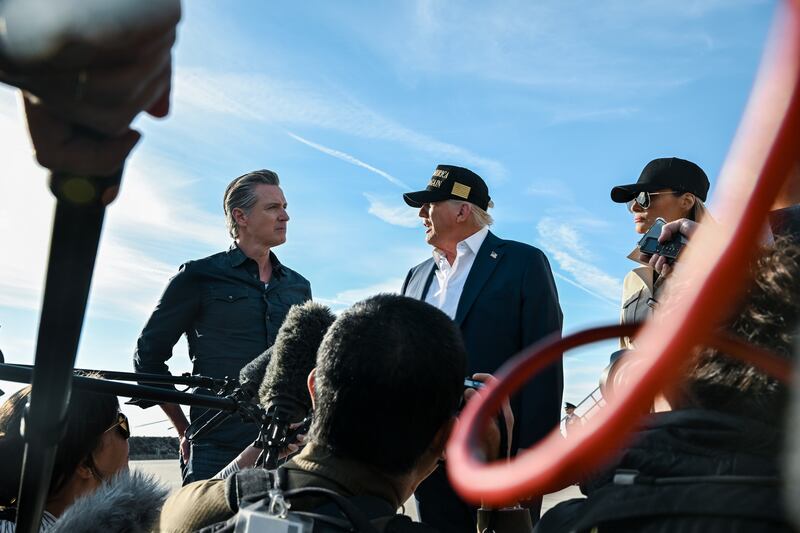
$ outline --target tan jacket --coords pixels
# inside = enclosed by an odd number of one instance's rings
[[[288,489],[312,486],[326,488],[346,497],[357,495],[371,495],[383,499],[397,509],[403,504],[401,496],[395,491],[395,481],[372,468],[358,462],[333,456],[323,447],[311,443],[284,466],[288,471]],[[164,533],[190,533],[215,523],[224,521],[235,515],[225,491],[228,480],[212,479],[192,483],[183,487],[168,498],[161,512],[159,532]],[[293,499],[292,508],[299,511],[309,511],[327,502],[314,497]]]
[[[643,322],[651,316],[657,304],[662,291],[664,278],[660,278],[654,283],[654,270],[648,266],[642,266],[634,269],[628,273],[624,279],[621,305],[620,324],[630,324],[636,322]],[[634,349],[633,339],[629,337],[620,337],[620,349]]]
[[[654,283],[654,269],[639,260],[640,253],[637,245],[626,258],[643,265],[629,272],[624,279],[621,305],[620,324],[627,324],[644,321],[652,315],[663,293],[665,278],[659,276]],[[696,199],[695,219],[700,223],[716,223],[702,201]],[[634,349],[634,343],[630,337],[620,337],[620,349]]]

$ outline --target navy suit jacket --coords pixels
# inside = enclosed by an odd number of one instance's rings
[[[526,347],[552,333],[561,331],[563,316],[560,307],[556,288],[548,260],[541,250],[527,244],[501,239],[489,232],[478,252],[467,278],[458,304],[455,322],[460,326],[468,355],[468,372],[494,372],[512,356]],[[515,423],[512,444],[514,449],[527,447],[539,440],[559,424],[563,386],[562,362],[559,360],[531,380],[512,400]],[[435,263],[431,258],[410,270],[403,285],[402,294],[423,301],[434,277]]]

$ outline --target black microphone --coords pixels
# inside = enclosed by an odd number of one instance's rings
[[[267,364],[271,358],[272,346],[241,369],[239,376],[239,385],[229,393],[230,389],[225,390],[226,397],[234,400],[240,405],[249,403],[257,396],[258,390],[263,379]],[[214,413],[206,411],[194,420],[187,428],[185,432],[185,439],[193,441],[214,430],[234,414],[222,411]],[[246,413],[239,413],[246,417]]]
[[[325,334],[335,320],[335,316],[328,307],[310,301],[303,304],[292,307],[277,335],[259,391],[259,402],[266,411],[270,422],[259,437],[265,448],[265,462],[267,468],[274,468],[277,464],[278,453],[289,444],[289,426],[307,418],[312,407],[307,385],[308,375],[316,365],[316,355]]]
[[[252,397],[256,397],[261,384],[264,379],[267,366],[272,356],[274,345],[273,345],[242,368],[239,375],[239,380],[241,388],[245,389],[252,394]],[[279,331],[278,336],[280,336],[280,331],[287,325],[285,320]]]
[[[270,347],[242,368],[239,375],[239,385],[226,396],[242,404],[248,403],[256,397],[265,373],[267,364],[271,357],[273,347]],[[192,441],[197,439],[215,429],[233,415],[229,412],[221,412],[213,413],[206,411],[194,420],[187,428],[185,433],[187,440]]]

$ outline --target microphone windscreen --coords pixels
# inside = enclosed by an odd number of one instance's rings
[[[49,530],[55,533],[91,533],[99,531],[116,532],[136,532],[151,531],[158,523],[160,511],[169,492],[155,477],[138,470],[124,470],[117,473],[93,491],[80,497],[71,505],[64,512]]]
[[[273,348],[272,346],[258,356],[242,368],[239,375],[240,387],[252,390],[253,396],[255,396],[264,378],[267,366],[271,357]]]
[[[294,406],[297,412],[307,411],[311,409],[311,399],[307,389],[307,377],[316,364],[316,354],[326,332],[335,320],[335,316],[327,306],[309,301],[301,305],[295,305],[290,309],[284,322],[278,332],[259,392],[259,402],[266,410],[277,401],[288,402]]]

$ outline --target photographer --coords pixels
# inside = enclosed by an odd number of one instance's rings
[[[282,490],[310,487],[326,488],[348,499],[374,523],[381,523],[385,531],[434,531],[395,513],[437,465],[452,427],[463,395],[466,355],[459,331],[447,315],[424,302],[396,295],[379,295],[356,304],[340,316],[327,332],[317,355],[317,365],[307,381],[314,406],[314,417],[306,448],[278,470],[286,477]],[[226,480],[207,480],[188,485],[172,496],[163,508],[160,527],[163,532],[189,532],[231,518],[239,509],[239,496],[246,496],[244,486],[252,483],[252,475],[259,476],[266,470],[252,469],[237,473]],[[314,511],[325,515],[323,508],[331,501],[317,496],[301,496],[289,500],[292,511]],[[486,445],[490,459],[499,456],[499,433],[493,426]]]
[[[645,234],[660,217],[668,222],[683,219],[699,222],[708,214],[704,205],[709,187],[709,181],[704,171],[697,165],[689,161],[673,157],[656,159],[646,165],[636,183],[614,187],[611,192],[611,200],[618,203],[626,203],[634,218],[635,232]],[[637,246],[627,258],[643,264],[627,274],[624,280],[620,321],[624,324],[641,322],[650,316],[657,306],[664,280],[652,267],[642,261]],[[632,338],[625,337],[620,342],[621,348],[634,349]]]

